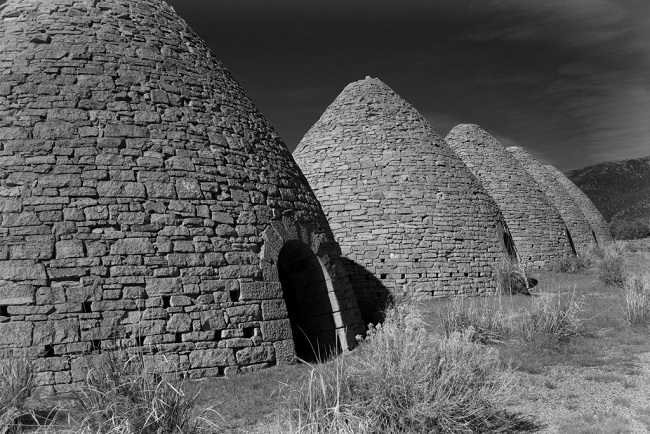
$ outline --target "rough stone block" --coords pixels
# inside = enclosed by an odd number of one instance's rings
[[[38,123],[34,126],[33,133],[34,139],[41,140],[51,140],[72,138],[76,129],[73,124],[66,122],[50,122],[48,123]]]
[[[260,323],[262,335],[265,341],[278,341],[283,340],[292,339],[292,332],[290,323],[288,319],[282,319],[284,320],[265,321]]]
[[[256,278],[261,276],[261,270],[258,266],[252,265],[232,265],[219,268],[219,277],[223,279],[248,278]]]
[[[144,138],[149,137],[149,132],[147,128],[139,126],[131,125],[118,124],[114,125],[107,125],[105,129],[104,133],[106,137],[125,138]]]
[[[138,255],[154,253],[155,249],[149,238],[122,238],[124,239],[119,239],[111,246],[110,251],[112,255]]]
[[[32,285],[18,284],[6,281],[0,281],[0,305],[6,306],[27,305],[35,303],[36,288]]]
[[[36,226],[42,223],[37,214],[33,212],[23,212],[21,213],[10,213],[3,215],[2,224],[3,227],[13,227]]]
[[[236,356],[237,363],[240,365],[247,365],[268,362],[273,362],[275,359],[275,351],[274,347],[270,346],[259,346],[257,347],[248,347],[237,351]]]
[[[33,345],[49,345],[78,342],[80,337],[79,320],[75,318],[71,318],[69,319],[61,319],[54,321],[37,322],[35,325],[33,335]]]
[[[0,260],[0,276],[2,279],[16,281],[45,281],[47,277],[43,264],[37,263],[27,260]]]
[[[266,300],[262,302],[262,316],[263,320],[267,320],[282,319],[288,318],[288,314],[285,301],[282,298],[277,300]]]
[[[176,199],[176,192],[174,184],[169,183],[157,182],[147,182],[145,185],[147,193],[150,198]]]
[[[182,292],[182,286],[181,279],[177,277],[157,278],[150,277],[146,279],[146,285],[145,289],[147,293],[150,297],[159,295],[172,294],[178,294]]]
[[[281,285],[279,282],[241,282],[241,300],[254,300],[275,299],[279,299],[283,297],[283,293]]]
[[[230,323],[233,324],[243,323],[261,320],[261,310],[259,305],[255,304],[250,304],[252,305],[236,306],[225,309]]]
[[[206,350],[196,350],[191,352],[189,359],[191,368],[203,368],[227,366],[231,366],[236,365],[236,360],[234,352],[232,349],[210,349]]]
[[[259,263],[259,255],[255,253],[251,252],[246,252],[234,251],[232,252],[228,252],[225,254],[225,258],[229,265],[254,265]]]
[[[0,335],[2,338],[0,341],[0,348],[9,348],[18,347],[16,348],[28,347],[32,345],[32,337],[34,326],[31,322],[11,321],[10,322],[0,323]]]
[[[279,364],[292,364],[297,361],[295,347],[293,340],[284,340],[278,341],[273,344],[275,349],[276,361]]]
[[[173,314],[167,323],[166,330],[169,332],[177,333],[182,332],[187,332],[191,331],[192,321],[190,315],[186,314]]]
[[[221,330],[225,328],[226,324],[224,316],[222,310],[211,310],[209,311],[204,311],[200,312],[200,323],[202,331],[217,330]]]
[[[199,184],[196,179],[186,178],[181,178],[176,181],[176,191],[179,199],[199,199],[204,198]]]
[[[55,247],[56,255],[56,259],[73,258],[80,258],[85,256],[84,251],[84,246],[82,241],[72,240],[65,240],[57,242]]]
[[[134,182],[118,181],[99,181],[97,188],[97,193],[102,197],[136,198],[146,198],[145,187],[143,184]]]

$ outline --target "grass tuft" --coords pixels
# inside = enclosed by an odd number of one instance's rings
[[[524,294],[529,295],[529,281],[525,267],[515,260],[508,258],[502,258],[496,265],[493,270],[493,275],[500,293],[508,294],[512,295],[517,294]]]
[[[22,420],[29,416],[30,412],[27,408],[26,403],[31,396],[35,388],[34,373],[32,363],[22,356],[1,361],[0,367],[0,432],[7,433],[18,432]]]
[[[617,242],[606,247],[604,256],[600,263],[598,278],[605,284],[614,286],[623,287],[626,280],[626,271],[624,255],[625,253],[625,248],[623,243]]]
[[[489,299],[471,298],[457,298],[450,301],[445,309],[438,311],[439,318],[445,337],[449,338],[453,333],[465,331],[471,327],[473,331],[471,336],[474,342],[482,344],[494,344],[503,342],[511,332],[513,314],[501,306],[501,296],[496,296]]]
[[[161,433],[194,433],[199,431],[199,423],[193,416],[196,396],[187,396],[183,391],[181,382],[166,379],[149,369],[141,354],[129,354],[125,349],[103,354],[91,368],[82,386],[73,393],[73,403],[69,416],[80,429],[95,432],[156,434]]]
[[[631,327],[642,326],[650,326],[650,274],[645,274],[640,276],[634,275],[628,276],[624,284],[620,302],[626,324]]]
[[[525,342],[554,345],[568,342],[573,337],[578,336],[581,323],[579,314],[582,309],[582,302],[578,300],[574,292],[567,296],[560,293],[543,294],[534,300],[530,310],[520,317],[520,326],[521,339]]]
[[[498,432],[510,432],[514,425],[521,422],[518,416],[506,413],[503,408],[515,401],[515,381],[511,368],[500,362],[497,349],[474,344],[473,330],[452,334],[448,337],[439,337],[426,332],[420,314],[406,303],[387,310],[385,322],[370,329],[367,337],[353,354],[344,355],[328,363],[315,366],[300,385],[288,386],[286,399],[292,432],[307,433],[361,433]]]

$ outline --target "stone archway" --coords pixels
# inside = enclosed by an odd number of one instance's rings
[[[327,273],[316,256],[306,244],[297,240],[286,242],[279,254],[277,263],[279,276],[292,330],[296,354],[301,359],[312,362],[325,359],[333,352],[338,352],[340,348],[337,337],[330,294],[331,282]]]
[[[507,228],[502,222],[498,222],[496,226],[497,233],[503,250],[508,256],[511,260],[515,261],[518,259],[516,249],[511,234]]]
[[[317,355],[324,359],[334,349],[348,350],[357,345],[356,336],[361,335],[365,332],[352,287],[340,258],[340,249],[333,239],[310,226],[301,224],[287,217],[274,221],[262,234],[264,244],[261,254],[261,264],[264,281],[278,282],[287,308],[288,322],[291,326],[292,337],[291,350],[278,352],[278,363],[291,362],[297,356],[306,360],[315,360]],[[275,337],[273,332],[268,335]]]
[[[576,248],[568,226],[565,225],[565,233],[568,239],[573,255],[576,256],[577,254]]]

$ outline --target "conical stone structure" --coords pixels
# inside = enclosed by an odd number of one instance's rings
[[[367,78],[348,85],[303,138],[294,155],[322,205],[337,240],[347,261],[347,269],[358,297],[360,310],[367,313],[388,293],[410,292],[420,296],[440,296],[458,294],[472,294],[495,290],[491,269],[504,254],[502,239],[504,229],[502,216],[497,206],[465,166],[416,110],[379,79]]]
[[[483,185],[502,211],[511,233],[520,263],[531,268],[546,268],[554,261],[573,254],[566,232],[566,227],[560,215],[548,198],[540,189],[533,178],[495,138],[477,125],[462,124],[453,128],[445,139],[450,148],[456,153]]]
[[[578,205],[590,224],[595,238],[598,244],[601,245],[613,242],[613,238],[607,222],[589,198],[570,180],[560,171],[555,167],[551,165],[544,166],[556,180],[568,193]]]
[[[569,230],[569,236],[575,248],[578,253],[588,250],[596,241],[588,222],[577,203],[549,172],[549,171],[521,147],[514,146],[506,148],[536,181],[538,185],[551,201],[555,207],[560,213]]]
[[[166,3],[158,0],[10,0],[0,11],[0,215],[0,357],[26,356],[37,359],[38,383],[45,386],[72,384],[85,378],[88,363],[104,351],[121,346],[138,347],[159,366],[164,359],[193,378],[235,373],[293,360],[295,353],[309,357],[310,345],[323,352],[338,340],[344,348],[353,344],[355,334],[363,331],[355,300],[339,258],[340,252],[314,194],[280,138],[202,41]]]

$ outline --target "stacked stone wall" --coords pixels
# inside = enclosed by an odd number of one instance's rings
[[[538,185],[551,201],[559,212],[568,228],[577,253],[586,252],[595,242],[590,225],[576,202],[561,185],[550,173],[547,169],[522,148],[517,146],[506,148],[514,157],[528,172],[534,178]]]
[[[343,254],[362,312],[379,292],[399,293],[407,292],[421,296],[439,296],[480,293],[495,290],[491,268],[505,255],[495,226],[504,220],[497,206],[465,166],[416,110],[378,79],[367,78],[348,85],[301,141],[294,155],[322,205]]]
[[[284,144],[226,69],[170,6],[159,0],[10,0],[0,12],[0,335],[0,358],[26,356],[36,359],[39,384],[63,389],[84,378],[88,359],[116,347],[133,346],[155,359],[168,359],[193,378],[252,370],[295,357],[290,324],[277,271],[278,254],[288,241],[303,243],[316,255],[331,283],[332,317],[343,346],[351,345],[362,326],[348,280],[338,258],[340,253],[319,204]]]
[[[584,215],[587,219],[593,231],[599,245],[601,245],[613,242],[613,238],[607,222],[602,215],[594,205],[592,201],[570,180],[565,175],[552,165],[546,165],[545,167],[555,178],[558,183],[563,186],[568,193],[579,206]]]
[[[507,223],[515,245],[519,262],[531,268],[547,268],[553,261],[572,255],[569,241],[565,232],[565,225],[559,213],[531,176],[497,140],[477,125],[462,124],[455,127],[450,131],[445,140],[449,146],[462,160],[482,184],[501,210]]]

